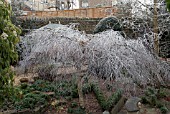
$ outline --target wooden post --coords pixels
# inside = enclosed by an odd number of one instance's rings
[[[158,36],[158,22],[157,18],[158,20],[157,14],[158,16],[157,11],[157,0],[154,0],[154,18],[153,16],[154,24],[154,47],[155,53],[159,54],[159,42],[157,34]]]
[[[78,88],[79,100],[80,106],[83,108],[85,108],[83,94],[82,90],[83,84],[82,86],[84,79],[84,78],[85,77],[82,76],[78,77]]]
[[[127,100],[125,97],[121,97],[121,98],[115,106],[111,111],[111,114],[117,114],[122,108]]]

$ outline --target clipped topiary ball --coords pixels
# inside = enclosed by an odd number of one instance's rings
[[[113,17],[108,17],[104,18],[101,20],[100,21],[96,26],[94,30],[94,32],[95,34],[109,29],[113,29],[115,31],[122,31],[122,29],[121,24],[120,24],[118,19],[116,17],[112,16]]]

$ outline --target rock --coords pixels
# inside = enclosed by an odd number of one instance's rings
[[[21,78],[20,81],[21,83],[25,83],[29,82],[29,79],[27,78]]]
[[[122,28],[120,24],[118,19],[117,18],[113,16],[114,17],[108,17],[104,18],[101,20],[99,22],[96,26],[94,30],[94,33],[98,33],[109,29],[113,29],[115,31],[122,31]]]
[[[127,111],[131,112],[135,112],[139,111],[139,109],[138,105],[141,100],[141,98],[136,97],[133,97],[129,98],[125,104],[125,106],[127,110]]]
[[[140,110],[142,107],[142,103],[140,102],[139,101],[137,105]]]
[[[110,114],[109,111],[104,111],[103,114]]]

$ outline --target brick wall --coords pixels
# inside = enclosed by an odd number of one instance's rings
[[[75,17],[84,18],[101,18],[113,15],[115,15],[117,11],[115,8],[111,7],[102,7],[100,8],[93,8],[83,9],[67,10],[50,11],[30,11],[28,12],[26,17],[40,17],[38,18],[44,17],[48,18],[57,17],[64,17],[69,18],[67,17],[71,18]]]

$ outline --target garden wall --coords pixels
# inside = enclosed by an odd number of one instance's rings
[[[59,17],[47,18],[42,18],[32,17],[29,17],[25,18],[17,18],[17,21],[14,23],[18,26],[19,24],[24,31],[26,30],[37,29],[48,24],[49,22],[57,24],[59,23],[65,25],[67,25],[73,23],[78,24],[78,30],[83,31],[85,31],[87,33],[92,33],[94,29],[97,24],[101,19],[102,18],[63,18]]]
[[[27,12],[26,18],[27,17],[32,17],[30,16],[39,17],[45,17],[49,18],[54,17],[62,17],[73,18],[77,17],[82,18],[101,18],[113,15],[115,15],[116,11],[117,12],[116,8],[110,7],[103,7],[99,8],[86,8],[82,9],[66,10],[50,11],[31,11]]]

